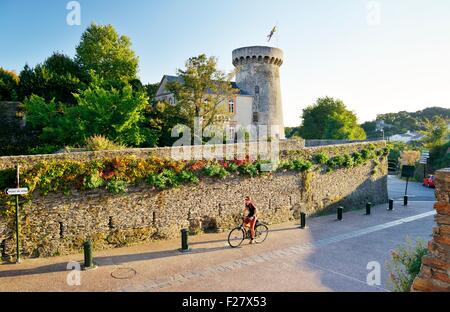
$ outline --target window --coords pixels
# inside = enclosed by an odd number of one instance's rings
[[[229,111],[230,113],[234,113],[235,111],[235,104],[234,100],[229,100],[228,105]]]
[[[255,94],[259,94],[260,93],[260,89],[259,86],[255,86]]]

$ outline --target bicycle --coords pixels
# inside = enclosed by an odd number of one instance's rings
[[[234,248],[241,246],[245,239],[251,239],[251,233],[249,228],[244,225],[244,219],[242,223],[239,227],[237,227],[230,231],[228,238],[228,242],[231,247]],[[254,239],[255,243],[260,244],[264,242],[267,238],[269,231],[269,229],[267,225],[257,220],[255,227],[255,237]]]

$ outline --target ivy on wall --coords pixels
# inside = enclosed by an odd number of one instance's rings
[[[21,186],[30,188],[29,200],[32,193],[37,192],[44,196],[50,193],[61,192],[68,195],[71,189],[82,190],[105,189],[114,194],[126,192],[128,186],[144,182],[156,190],[172,188],[187,184],[198,183],[203,178],[223,179],[231,175],[239,175],[253,177],[271,173],[262,170],[262,166],[269,162],[258,160],[251,161],[248,157],[244,160],[218,161],[177,161],[152,157],[147,159],[126,156],[109,159],[82,161],[63,160],[59,161],[43,161],[24,171],[21,175]],[[389,153],[389,148],[379,148],[371,144],[364,148],[351,154],[347,154],[331,157],[325,153],[319,153],[307,158],[301,158],[279,161],[276,171],[291,171],[305,173],[321,168],[329,172],[345,168],[350,168],[365,164],[373,160],[376,169],[379,164]],[[15,185],[15,172],[12,168],[5,170],[0,170],[0,189],[4,189]],[[13,210],[12,198],[0,193],[0,207],[2,215],[9,215]]]

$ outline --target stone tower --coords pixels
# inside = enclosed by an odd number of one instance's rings
[[[283,51],[277,48],[262,46],[253,46],[240,48],[233,51],[233,65],[237,68],[236,83],[239,89],[253,96],[254,97],[253,106],[253,125],[279,126],[279,139],[285,139],[281,91],[280,86],[280,67],[283,62]],[[271,131],[269,126],[269,136],[272,136]]]

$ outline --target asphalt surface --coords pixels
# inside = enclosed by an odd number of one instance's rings
[[[413,182],[408,182],[408,189],[407,193],[409,200],[414,201],[436,201],[435,194],[435,190],[425,187],[421,183]],[[402,201],[405,194],[406,186],[406,181],[401,180],[394,176],[388,176],[388,186],[389,194],[390,198],[392,198],[397,201]]]
[[[231,249],[226,243],[227,233],[209,234],[190,237],[191,252],[179,253],[180,240],[162,241],[125,248],[95,252],[95,262],[99,268],[80,272],[80,285],[68,285],[67,280],[72,272],[66,269],[70,261],[82,261],[83,255],[76,255],[42,259],[25,260],[22,264],[0,265],[0,291],[138,291],[151,292],[184,291],[236,291],[241,292],[290,291],[310,291],[383,292],[392,290],[386,263],[390,260],[392,251],[409,240],[421,239],[425,242],[430,240],[434,221],[433,201],[410,201],[409,206],[404,207],[401,202],[395,202],[395,211],[387,211],[387,204],[374,207],[371,216],[364,215],[364,210],[352,211],[344,214],[344,221],[337,221],[335,216],[331,215],[308,219],[306,229],[300,230],[297,223],[288,223],[270,227],[271,231],[266,243],[258,245],[244,244],[241,248]],[[379,265],[381,282],[374,285],[367,284],[368,274],[372,272],[374,263]],[[420,199],[431,198],[429,189],[420,190]],[[402,183],[390,178],[390,186],[394,184],[393,196]]]

